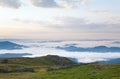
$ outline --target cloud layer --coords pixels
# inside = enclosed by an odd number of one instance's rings
[[[32,4],[37,7],[50,8],[52,8],[55,7],[53,8],[58,7],[60,6],[54,1],[56,0],[31,0]]]
[[[82,6],[87,6],[88,4],[88,0],[82,0],[81,3]]]
[[[13,8],[18,8],[22,5],[21,4],[20,0],[0,0],[0,6]]]
[[[80,4],[81,2],[81,5],[85,5],[85,1],[87,4],[87,1],[82,0],[84,1],[74,0],[31,0],[32,4],[37,7],[48,8],[57,8],[55,7],[60,8],[65,8],[72,9],[77,7],[79,3]]]
[[[30,40],[26,39],[28,40],[11,40],[17,43],[22,45],[26,45],[30,47],[31,48],[25,48],[21,50],[0,50],[0,54],[11,53],[15,54],[14,53],[20,54],[23,53],[29,53],[33,55],[29,57],[36,57],[48,55],[57,55],[66,57],[75,58],[79,61],[77,62],[87,63],[99,61],[106,61],[112,59],[120,58],[120,52],[113,52],[115,53],[111,52],[104,53],[92,52],[72,52],[61,50],[56,49],[55,47],[58,46],[63,46],[67,44],[71,44],[75,43],[75,44],[87,47],[90,46],[97,46],[101,44],[106,45],[113,46],[114,44],[111,43],[115,40],[113,40],[108,42],[108,40],[106,41],[101,40],[103,41],[70,41],[54,42],[55,41],[51,42],[52,41],[48,42],[50,41],[43,42],[39,40]],[[117,44],[116,46],[118,46]]]

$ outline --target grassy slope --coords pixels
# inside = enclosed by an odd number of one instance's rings
[[[51,66],[63,66],[77,64],[67,58],[63,57],[49,55],[47,56],[35,58],[12,58],[4,59],[0,59],[0,69],[9,69],[7,70],[11,69],[9,70],[13,69],[27,67],[34,67],[32,68],[40,67],[44,67],[48,66],[46,67]]]
[[[32,67],[36,70],[35,71],[34,73],[30,72],[23,72],[19,73],[21,72],[11,73],[0,73],[0,79],[120,79],[120,64],[114,64],[112,65],[95,63],[93,64],[88,64],[84,65],[74,66],[72,68],[68,68],[55,70],[47,71],[42,68],[49,67],[54,67],[70,65],[74,64],[76,63],[74,63],[68,59],[66,58],[55,56],[44,56],[46,57],[33,58],[35,59],[27,58],[18,58],[6,59],[9,61],[4,60],[5,59],[0,59],[0,69],[13,69],[17,68]],[[2,62],[4,61],[4,63]],[[8,63],[5,63],[6,62]]]
[[[20,73],[0,73],[0,79],[120,79],[120,65],[111,65],[95,64],[86,64],[88,65],[83,65],[72,67],[73,68],[62,69],[50,71],[45,71],[37,70],[33,73],[28,72]]]

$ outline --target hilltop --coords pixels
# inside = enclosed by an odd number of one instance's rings
[[[44,67],[49,67],[60,66],[58,67],[69,66],[75,65],[78,64],[74,62],[69,59],[64,57],[60,57],[55,55],[48,55],[46,56],[40,57],[30,58],[26,58],[22,57],[18,58],[1,58],[0,61],[0,68],[7,69],[11,69],[24,68],[28,68],[29,66],[29,68]]]

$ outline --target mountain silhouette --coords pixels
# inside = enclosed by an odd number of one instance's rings
[[[71,52],[120,52],[120,47],[114,47],[100,46],[93,47],[89,48],[91,47],[87,48],[78,47],[71,45],[70,46],[62,47],[59,46],[55,48],[59,49]]]
[[[111,59],[107,61],[101,61],[101,63],[112,64],[120,64],[120,58],[115,58],[117,59]]]
[[[21,45],[7,41],[4,41],[0,42],[0,48],[1,50],[4,49],[8,50],[21,49],[25,47],[26,47],[28,46]]]
[[[32,54],[26,53],[19,53],[21,54],[15,53],[7,53],[3,54],[0,54],[0,58],[16,58],[25,56],[29,55],[33,55]]]

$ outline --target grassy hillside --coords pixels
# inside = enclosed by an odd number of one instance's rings
[[[34,70],[34,72],[18,72],[0,73],[0,79],[120,79],[120,64],[105,64],[95,63],[87,64],[75,65],[77,64],[68,59],[63,57],[53,56],[49,55],[47,56],[35,58],[14,58],[4,59],[0,59],[0,69],[6,69],[13,70],[17,68],[33,68]]]
[[[21,72],[15,73],[0,73],[0,79],[120,79],[120,65],[112,65],[96,64],[87,64],[85,65],[75,66],[75,67],[63,69],[54,70],[48,71],[36,70],[36,71],[32,73],[28,72],[20,73]]]
[[[11,69],[9,70],[19,68],[23,68],[28,67],[26,68],[31,67],[35,68],[44,67],[51,67],[55,66],[53,67],[58,66],[68,66],[76,64],[77,63],[75,63],[67,58],[63,57],[56,56],[52,55],[48,55],[46,56],[34,58],[8,58],[2,59],[4,58],[0,59],[0,70],[1,68],[4,69]]]

